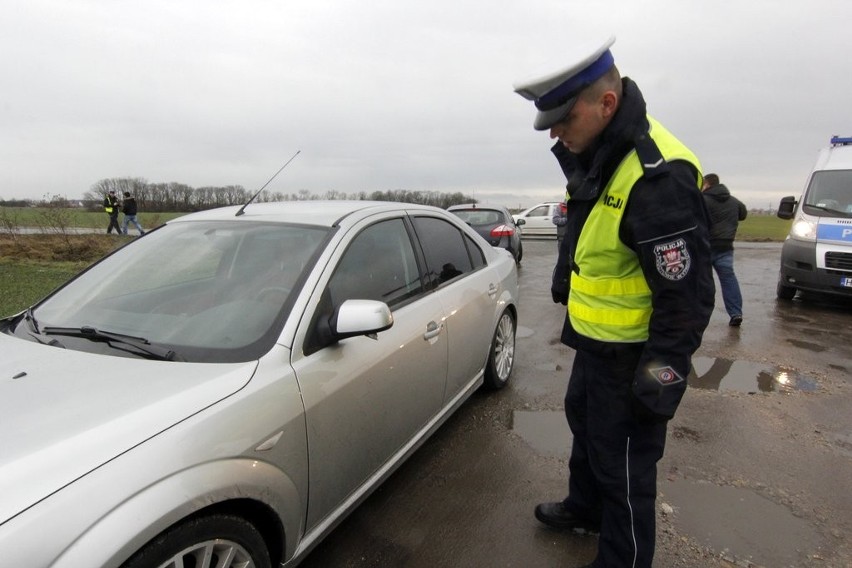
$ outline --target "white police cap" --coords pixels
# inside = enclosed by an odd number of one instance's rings
[[[580,92],[611,69],[615,61],[609,49],[616,39],[612,35],[607,41],[591,54],[569,67],[536,79],[514,84],[514,91],[527,99],[533,100],[538,111],[533,125],[536,130],[547,130],[564,119],[573,107]]]

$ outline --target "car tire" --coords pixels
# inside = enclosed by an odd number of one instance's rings
[[[792,300],[796,293],[796,288],[784,284],[779,279],[776,289],[776,295],[778,299],[785,300]]]
[[[516,259],[516,264],[520,264],[522,260],[523,256],[523,246],[521,242],[519,241],[518,249]]]
[[[489,355],[484,374],[484,384],[491,389],[501,389],[507,384],[514,366],[514,358],[516,327],[514,316],[509,310],[505,310],[499,320],[492,339]]]
[[[249,522],[237,516],[228,514],[214,514],[192,519],[168,529],[149,542],[125,563],[121,568],[172,568],[180,566],[194,566],[198,568],[210,568],[214,567],[231,568],[242,566],[254,568],[271,568],[270,556],[263,538],[258,530]]]

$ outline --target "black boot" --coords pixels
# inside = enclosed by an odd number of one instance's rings
[[[568,511],[563,502],[540,503],[535,509],[535,517],[541,522],[553,528],[564,530],[579,530],[587,532],[600,533],[600,522],[592,519],[578,517]]]

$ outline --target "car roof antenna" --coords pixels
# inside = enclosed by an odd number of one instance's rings
[[[243,214],[245,209],[271,182],[300,152],[298,149],[295,154],[268,180],[240,209],[236,212],[235,216],[240,216]]]

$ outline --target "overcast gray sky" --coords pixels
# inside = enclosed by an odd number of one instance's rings
[[[260,188],[298,149],[302,153],[269,186],[270,191],[348,192],[396,189],[461,192],[516,208],[562,197],[565,180],[549,152],[549,137],[532,129],[534,106],[512,92],[512,84],[572,64],[583,46],[595,46],[615,34],[612,51],[621,73],[637,81],[652,114],[694,150],[707,173],[713,172],[750,207],[776,207],[781,196],[799,193],[819,149],[835,134],[852,136],[850,41],[851,2],[840,0],[646,0],[429,0],[202,0],[0,0],[0,78],[0,199],[39,198],[47,194],[77,198],[103,177],[141,177],[150,182],[180,182],[195,187],[239,184],[251,191]]]

